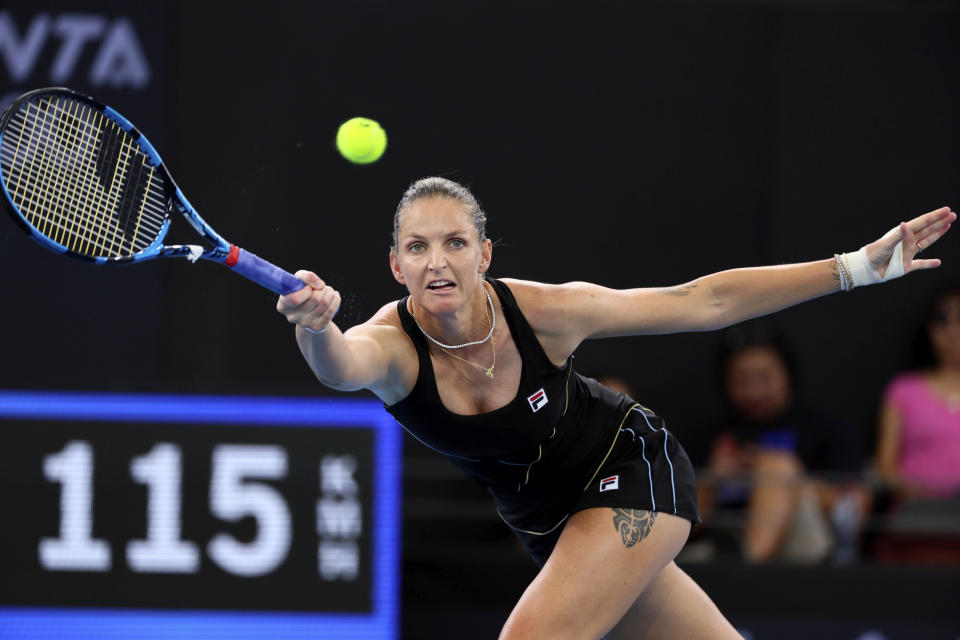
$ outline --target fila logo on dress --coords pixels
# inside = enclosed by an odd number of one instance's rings
[[[600,482],[599,491],[602,492],[616,490],[619,488],[619,475],[615,475],[602,479]]]
[[[541,409],[541,408],[547,404],[548,399],[543,388],[542,388],[527,398],[527,399],[534,413]]]

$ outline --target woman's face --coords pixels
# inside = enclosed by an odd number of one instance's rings
[[[481,276],[488,269],[492,252],[492,244],[489,239],[480,242],[477,232],[465,205],[453,199],[440,196],[421,198],[410,204],[401,215],[396,252],[391,252],[390,259],[392,272],[397,281],[406,286],[416,303],[430,312],[438,314],[458,310],[470,301],[480,283]]]
[[[736,413],[747,420],[755,422],[764,422],[777,418],[788,410],[792,402],[792,392],[789,372],[784,362],[774,349],[766,346],[754,346],[746,348],[732,356],[726,365],[725,378],[727,395]]]
[[[944,299],[938,306],[931,321],[928,325],[928,331],[932,350],[938,364],[954,367],[960,367],[960,297],[952,296]]]

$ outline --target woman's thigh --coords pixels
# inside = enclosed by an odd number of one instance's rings
[[[643,591],[637,600],[612,631],[606,636],[606,640],[645,640],[682,638],[686,640],[742,640],[742,637],[726,619],[705,592],[684,572],[675,563],[670,562]]]
[[[547,563],[526,590],[510,616],[501,634],[501,639],[523,638],[528,639],[599,638],[609,631],[631,607],[643,591],[672,560],[680,550],[689,535],[691,524],[688,520],[668,514],[630,509],[593,508],[578,512],[570,517]]]

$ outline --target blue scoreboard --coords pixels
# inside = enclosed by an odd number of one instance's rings
[[[95,394],[0,391],[0,507],[4,523],[0,530],[4,569],[0,584],[0,638],[36,639],[181,638],[393,638],[397,636],[400,529],[400,428],[376,401],[162,395]]]

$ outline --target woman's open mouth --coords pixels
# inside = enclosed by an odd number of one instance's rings
[[[432,291],[446,291],[451,289],[455,287],[455,284],[447,280],[437,280],[428,284],[427,288]]]

